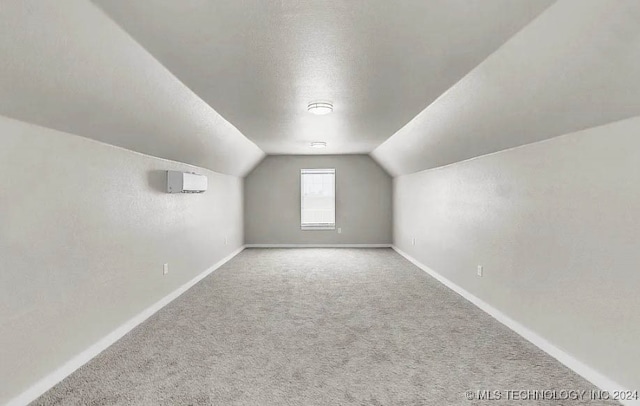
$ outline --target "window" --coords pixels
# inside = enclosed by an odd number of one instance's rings
[[[301,169],[301,230],[331,230],[335,229],[335,169]]]

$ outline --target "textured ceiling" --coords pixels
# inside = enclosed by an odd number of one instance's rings
[[[0,7],[0,114],[146,153],[240,176],[246,174],[265,154],[369,153],[393,175],[412,173],[640,114],[640,3],[636,0],[409,0],[394,2],[383,0],[318,1],[112,0],[45,2],[34,0],[7,0]],[[320,98],[334,101],[335,113],[318,117],[306,113],[306,103]],[[326,150],[310,149],[310,141],[328,141]]]
[[[245,175],[265,154],[182,83],[97,7],[85,0],[44,1],[35,0],[3,0],[0,9],[0,114],[90,138],[144,153],[187,163],[234,175]]]
[[[97,4],[178,78],[268,154],[308,154],[319,152],[309,147],[310,141],[327,141],[329,146],[320,153],[368,153],[394,133],[552,3],[552,0],[332,0],[314,1],[282,0],[276,1],[254,0],[233,1],[213,0],[94,0]],[[317,117],[306,112],[307,103],[317,99],[327,99],[334,102],[335,110],[332,115]]]
[[[373,157],[393,175],[406,174],[541,140],[633,116],[640,115],[640,2],[636,0],[562,0],[553,5],[372,153]]]

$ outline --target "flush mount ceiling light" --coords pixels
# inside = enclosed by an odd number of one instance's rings
[[[310,113],[317,115],[325,115],[331,113],[333,110],[333,105],[331,102],[319,101],[315,101],[317,102],[313,102],[309,103],[307,108]]]
[[[312,142],[311,145],[312,148],[325,148],[327,144],[325,143],[327,142]]]

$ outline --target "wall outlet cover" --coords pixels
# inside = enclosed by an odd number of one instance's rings
[[[169,264],[167,263],[166,262],[163,266],[163,275],[167,275],[169,272]]]
[[[477,275],[480,277],[484,276],[483,275],[483,267],[482,265],[478,265],[477,268]]]

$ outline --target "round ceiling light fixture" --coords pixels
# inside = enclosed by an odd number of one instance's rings
[[[325,115],[331,113],[333,110],[333,105],[331,102],[321,101],[316,101],[308,104],[307,108],[309,112],[315,115]]]
[[[312,148],[325,148],[327,144],[325,143],[327,142],[312,142],[311,145]]]

